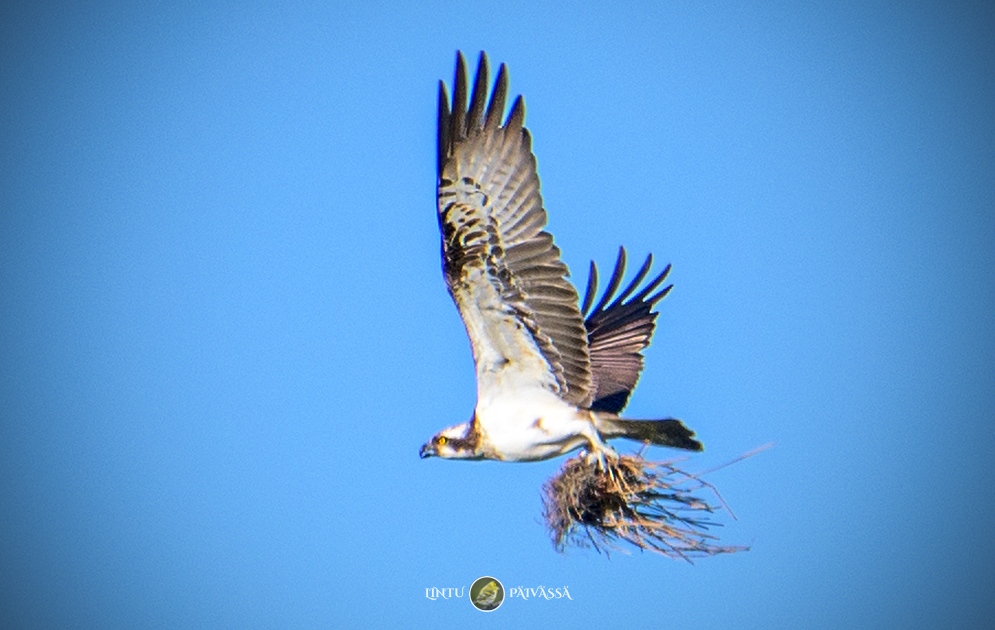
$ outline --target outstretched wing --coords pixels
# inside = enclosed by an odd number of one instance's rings
[[[464,57],[458,52],[452,110],[444,83],[440,82],[438,129],[438,216],[442,238],[442,253],[445,281],[464,321],[472,345],[478,380],[478,396],[494,395],[487,388],[541,384],[577,406],[585,406],[591,402],[590,373],[587,338],[575,288],[564,278],[569,274],[549,233],[542,230],[547,219],[542,203],[530,135],[523,125],[525,104],[519,95],[502,126],[508,82],[506,68],[501,64],[490,100],[486,105],[488,74],[486,55],[481,54],[472,94],[469,90]]]
[[[614,271],[600,301],[591,309],[597,290],[597,268],[592,260],[582,312],[586,316],[585,325],[588,335],[589,354],[591,363],[593,400],[591,409],[618,414],[625,406],[643,367],[642,350],[648,346],[655,328],[657,313],[652,311],[653,306],[669,292],[673,284],[653,293],[670,272],[670,264],[634,296],[630,297],[644,280],[652,265],[652,255],[648,256],[645,262],[629,285],[609,304],[622,282],[626,264],[626,251],[621,247]]]

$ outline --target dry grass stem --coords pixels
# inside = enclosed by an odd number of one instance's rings
[[[604,471],[582,455],[568,460],[559,473],[544,484],[544,517],[555,547],[560,553],[570,546],[592,547],[599,552],[625,551],[625,544],[691,562],[695,558],[747,550],[749,547],[721,545],[709,529],[721,525],[712,519],[716,513],[724,509],[732,515],[714,487],[699,477],[676,468],[673,462],[650,462],[639,456],[626,455],[608,463]],[[718,504],[710,503],[699,496],[706,492],[714,497]]]

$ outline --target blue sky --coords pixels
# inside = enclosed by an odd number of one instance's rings
[[[0,625],[7,627],[279,627],[616,624],[622,627],[976,627],[992,623],[995,418],[995,12],[979,3],[674,3],[386,3],[207,3],[7,3],[0,11],[0,531]],[[418,447],[441,427],[467,419],[476,395],[468,342],[441,280],[434,204],[437,80],[451,81],[455,49],[509,63],[512,93],[524,93],[552,233],[581,286],[590,258],[608,266],[618,245],[675,265],[646,369],[628,410],[633,417],[678,416],[698,432],[707,449],[681,465],[705,471],[769,441],[775,448],[710,476],[739,518],[721,530],[725,541],[752,544],[752,551],[687,565],[650,555],[556,554],[540,522],[539,488],[562,462],[515,465],[418,460]],[[573,600],[512,600],[486,616],[463,601],[426,600],[425,589],[466,586],[486,574],[509,586],[568,587]]]

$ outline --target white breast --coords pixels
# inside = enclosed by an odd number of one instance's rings
[[[490,389],[490,393],[501,392],[498,396],[489,396],[478,400],[476,413],[485,451],[489,457],[506,461],[537,461],[557,456],[589,444],[588,436],[594,429],[589,414],[563,401],[555,394],[547,389],[532,386],[513,389],[496,388]]]

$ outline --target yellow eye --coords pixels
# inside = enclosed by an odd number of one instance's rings
[[[447,437],[443,436],[438,436],[437,441],[438,445],[443,446],[447,443],[448,439]]]

